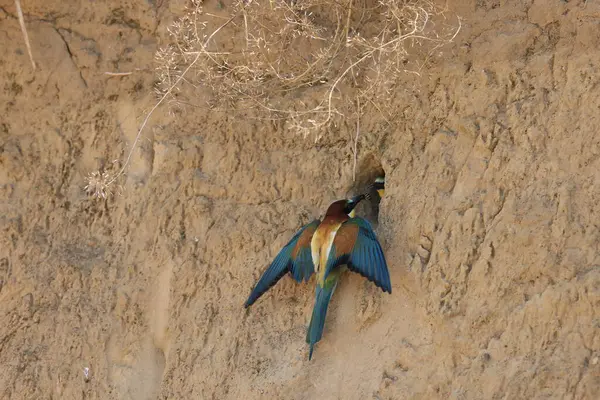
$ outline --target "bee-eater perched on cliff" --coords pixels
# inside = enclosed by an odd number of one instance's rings
[[[336,201],[329,206],[322,221],[317,219],[301,228],[277,256],[261,277],[245,303],[245,307],[250,306],[264,293],[288,272],[299,282],[308,280],[314,271],[316,275],[316,288],[315,301],[311,319],[307,332],[306,341],[310,346],[309,361],[312,357],[314,345],[321,339],[328,307],[331,297],[346,266],[352,271],[360,274],[373,282],[385,292],[391,293],[391,283],[385,258],[381,247],[369,222],[359,217],[354,217],[354,209],[361,200],[366,199],[364,194],[349,199]]]

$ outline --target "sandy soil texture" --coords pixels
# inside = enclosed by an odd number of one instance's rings
[[[361,116],[357,182],[352,182],[352,126],[340,126],[315,145],[275,123],[192,108],[175,114],[160,106],[148,125],[129,168],[105,201],[85,194],[86,175],[102,167],[114,172],[121,167],[142,119],[155,102],[155,51],[166,41],[168,25],[187,2],[150,0],[93,1],[21,0],[37,70],[32,69],[12,0],[0,1],[0,399],[600,399],[600,2],[589,0],[479,0],[449,1],[448,8],[463,19],[461,32],[419,76],[406,73],[393,97],[391,120],[374,111]],[[314,281],[298,286],[288,276],[247,311],[242,305],[259,275],[300,225],[321,214],[329,203],[358,189],[382,169],[386,173],[387,192],[378,209],[376,230],[388,259],[394,294],[384,294],[360,276],[348,273],[332,299],[324,335],[309,363],[305,334],[313,302]],[[207,10],[218,10],[224,2],[206,1]],[[112,77],[104,72],[132,72]]]

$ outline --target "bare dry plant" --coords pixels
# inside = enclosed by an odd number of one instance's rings
[[[270,117],[286,119],[289,127],[306,137],[313,136],[315,141],[320,139],[330,124],[342,119],[355,102],[385,104],[393,95],[392,87],[399,75],[409,72],[420,74],[425,62],[413,69],[407,65],[414,47],[426,50],[427,58],[440,47],[454,39],[460,29],[460,18],[451,23],[446,20],[446,10],[427,0],[346,0],[332,1],[310,0],[274,0],[260,4],[255,0],[249,0],[233,3],[231,15],[236,17],[231,25],[205,47],[204,40],[210,30],[216,15],[205,12],[202,0],[194,0],[188,13],[173,24],[170,31],[172,42],[157,53],[159,81],[158,93],[163,95],[193,56],[201,55],[193,71],[184,81],[185,88],[171,93],[171,105],[191,104],[224,109],[232,105],[240,109],[254,109],[269,113]],[[201,100],[204,104],[199,103],[191,98]]]
[[[440,7],[430,0],[271,0],[235,0],[228,10],[212,13],[206,10],[202,0],[191,0],[183,16],[175,21],[169,29],[171,42],[156,53],[158,82],[156,89],[159,100],[144,121],[122,169],[113,177],[105,177],[104,184],[108,187],[126,168],[139,136],[151,113],[166,100],[173,111],[187,106],[223,110],[252,110],[267,119],[284,119],[289,129],[318,142],[332,125],[336,125],[356,112],[356,104],[363,105],[371,104],[381,111],[394,97],[394,84],[401,75],[408,73],[419,75],[439,48],[453,40],[461,29],[460,18],[447,19],[448,10]],[[356,164],[359,127],[358,120],[353,149],[353,157]]]

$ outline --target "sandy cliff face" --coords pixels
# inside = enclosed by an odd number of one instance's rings
[[[304,339],[313,299],[313,282],[299,286],[287,277],[247,311],[242,305],[259,274],[300,225],[321,214],[329,203],[358,188],[352,181],[352,151],[347,126],[326,136],[316,146],[275,124],[195,110],[173,116],[161,107],[150,123],[117,194],[99,201],[84,194],[85,175],[101,167],[118,170],[153,99],[153,56],[180,4],[154,1],[71,2],[22,0],[37,70],[32,72],[12,2],[5,0],[0,9],[1,56],[0,189],[0,399],[284,398],[289,399],[468,399],[599,398],[600,379],[600,6],[594,1],[456,2],[448,6],[464,18],[460,34],[420,77],[408,74],[394,97],[394,120],[383,121],[377,112],[363,117],[358,165],[360,185],[382,168],[387,178],[386,196],[380,204],[377,228],[390,268],[394,294],[387,296],[359,276],[349,273],[337,290],[330,308],[324,335],[309,363]],[[106,76],[105,71],[133,72],[121,77]]]

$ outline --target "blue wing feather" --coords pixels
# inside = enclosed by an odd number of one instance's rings
[[[303,247],[298,250],[298,253],[295,259],[291,261],[291,271],[292,275],[297,282],[307,281],[310,277],[314,271],[314,265],[312,260],[312,256],[310,247]]]
[[[298,282],[307,281],[314,271],[310,246],[299,242],[307,229],[315,231],[320,222],[318,219],[302,227],[280,251],[271,264],[265,271],[252,291],[244,306],[247,308],[251,305],[263,294],[283,277],[286,273],[290,272],[291,276]],[[310,235],[313,236],[309,230]]]
[[[348,220],[340,227],[336,235],[336,239],[340,234],[341,240],[348,240],[347,236],[358,228],[352,249],[346,254],[336,254],[335,238],[333,248],[328,259],[325,277],[336,267],[345,264],[346,264],[351,271],[358,273],[374,283],[385,292],[391,293],[392,288],[387,265],[383,251],[369,222],[359,217],[355,217]]]

